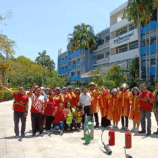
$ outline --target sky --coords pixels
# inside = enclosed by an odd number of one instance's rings
[[[3,1],[1,0],[0,11],[0,15],[4,15],[8,11],[12,11],[12,17],[0,23],[0,33],[7,35],[9,39],[16,41],[16,46],[14,47],[15,53],[14,58],[22,55],[34,61],[38,55],[38,52],[42,52],[45,49],[47,53],[56,64],[55,69],[57,69],[57,63],[58,51],[61,47],[66,49],[68,42],[68,34],[72,33],[75,25],[83,23],[93,26],[94,31],[96,34],[109,26],[110,22],[110,12],[128,0],[25,0],[7,0]]]

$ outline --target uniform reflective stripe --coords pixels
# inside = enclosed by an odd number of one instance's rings
[[[123,92],[122,103],[123,101],[122,106],[124,106],[124,94]]]
[[[114,109],[115,99],[113,99],[113,106],[112,111],[114,111]]]
[[[26,104],[14,101],[15,104],[26,106]]]
[[[135,110],[135,109],[136,97],[134,99],[134,112]]]

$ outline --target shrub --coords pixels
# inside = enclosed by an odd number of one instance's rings
[[[104,81],[104,84],[103,85],[109,89],[111,89],[115,87],[115,82],[113,81]]]
[[[13,97],[13,95],[7,91],[6,90],[2,90],[2,91],[4,94],[3,98],[1,99],[5,99]],[[20,92],[17,90],[12,90],[15,92]]]
[[[148,90],[152,92],[156,91],[155,90],[155,87],[147,87],[147,91]]]
[[[0,91],[0,99],[3,99],[4,97],[4,92]]]

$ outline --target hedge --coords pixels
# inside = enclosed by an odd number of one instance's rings
[[[104,81],[103,85],[109,89],[111,89],[115,87],[115,82],[113,81]]]
[[[5,99],[13,97],[13,95],[7,91],[6,90],[2,90],[2,95],[3,93],[2,98],[3,99]],[[13,90],[13,92],[20,92],[17,90]]]

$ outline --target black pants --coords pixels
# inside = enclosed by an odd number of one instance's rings
[[[84,106],[84,115],[82,115],[82,121],[83,125],[85,121],[85,115],[90,116],[91,116],[90,113],[90,106]]]
[[[19,121],[21,118],[21,124],[22,122],[21,129],[21,135],[23,136],[25,132],[26,123],[26,119],[25,114],[24,112],[20,112],[14,111],[14,130],[17,137],[19,134]]]
[[[124,119],[126,122],[126,126],[128,129],[128,117],[126,116],[121,116],[121,119],[122,127],[125,127]]]
[[[51,125],[55,118],[53,117],[55,116],[46,116],[46,130],[51,130]]]
[[[66,124],[66,119],[64,122],[65,129],[66,131],[69,127],[71,131],[73,129],[71,128],[78,126],[76,125],[76,121],[77,120],[73,119],[71,124]]]
[[[99,113],[95,113],[91,114],[92,118],[94,115],[95,119],[96,125],[99,125],[98,114]]]
[[[33,134],[37,134],[36,133],[39,129],[40,134],[44,133],[43,132],[43,122],[42,113],[35,113],[31,112],[31,116],[32,126],[32,130]]]

